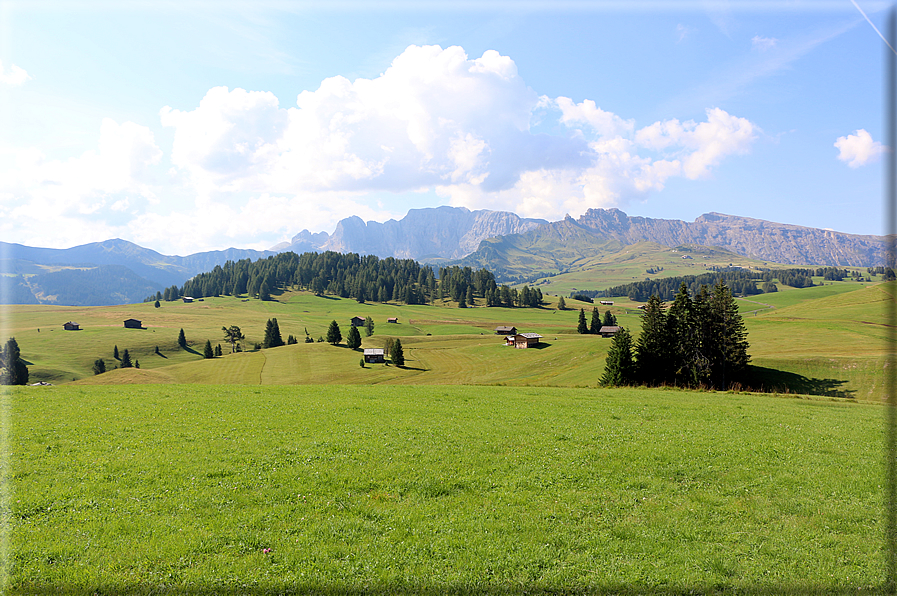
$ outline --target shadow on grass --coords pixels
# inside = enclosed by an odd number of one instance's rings
[[[187,352],[196,355],[200,356],[204,355],[190,347],[186,347],[182,349]]]
[[[846,380],[810,378],[794,373],[763,367],[750,365],[745,385],[749,386],[753,389],[768,392],[793,393],[831,397],[854,398],[856,391],[842,388],[847,382]]]
[[[743,587],[723,584],[691,585],[633,586],[618,584],[606,584],[595,586],[570,586],[535,584],[521,586],[481,585],[440,583],[435,585],[408,584],[404,583],[366,586],[327,584],[286,584],[274,582],[267,586],[231,586],[224,584],[197,586],[130,584],[98,584],[87,588],[63,585],[34,587],[20,586],[14,588],[12,593],[31,595],[90,595],[101,594],[105,596],[131,595],[182,594],[189,596],[210,596],[215,595],[232,596],[243,595],[247,596],[313,594],[325,596],[375,596],[383,594],[435,596],[443,594],[497,596],[564,594],[570,596],[601,595],[644,596],[707,594],[737,594],[749,596],[783,595],[804,596],[823,594],[838,596],[855,595],[862,596],[889,593],[884,586],[845,587],[816,584],[773,584]]]

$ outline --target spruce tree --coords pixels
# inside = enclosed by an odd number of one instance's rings
[[[590,325],[589,329],[589,333],[594,334],[599,334],[600,329],[602,325],[601,321],[601,317],[597,307],[593,307]]]
[[[366,317],[365,325],[364,325],[367,337],[371,337],[374,332],[374,326],[373,317],[370,316]]]
[[[114,359],[119,360],[120,360],[120,356],[118,348],[116,344],[114,347],[113,354]]]
[[[566,310],[566,304],[565,300],[563,296],[559,296],[558,304],[557,309],[560,310]]]
[[[139,360],[135,359],[134,364],[134,368],[139,369],[140,367]]]
[[[397,366],[403,367],[405,362],[404,354],[400,339],[396,338],[392,346],[391,355],[392,362]]]
[[[607,386],[623,386],[632,384],[634,380],[634,363],[632,351],[632,341],[629,332],[625,329],[620,329],[614,336],[606,360],[606,364],[604,373],[600,380],[601,384]]]
[[[586,321],[586,317],[582,308],[580,310],[577,331],[580,334],[587,334],[589,331]]]
[[[360,347],[362,342],[360,334],[357,327],[353,326],[352,325],[348,333],[347,341],[347,345],[350,349],[354,350]]]
[[[635,348],[635,361],[636,381],[650,385],[657,385],[667,381],[668,359],[668,338],[666,320],[666,315],[662,301],[654,294],[647,302],[642,317],[642,329]]]
[[[214,355],[215,357],[219,357],[223,355],[222,349],[220,344],[217,344],[215,348]]]
[[[210,340],[207,339],[204,349],[204,358],[209,359],[214,358],[214,352]]]
[[[711,323],[717,341],[710,353],[710,357],[713,385],[720,389],[726,389],[731,383],[739,381],[746,371],[749,363],[747,332],[742,318],[738,311],[738,307],[729,289],[724,283],[720,282],[713,291],[709,309]]]
[[[26,385],[29,378],[29,372],[27,366],[21,357],[18,343],[14,337],[10,337],[4,346],[0,347],[0,385]]]
[[[604,315],[602,322],[602,326],[616,326],[617,322],[615,317],[608,308]]]
[[[154,307],[156,308],[160,308],[160,302],[157,298],[157,300],[155,300]]]
[[[133,366],[129,353],[128,349],[125,349],[122,354],[121,361],[121,368],[129,368]]]
[[[326,337],[327,342],[333,345],[337,345],[342,339],[341,332],[337,323],[334,319],[329,326]]]
[[[94,375],[102,374],[106,372],[106,368],[105,361],[101,358],[94,361],[93,370]]]
[[[186,349],[187,345],[187,342],[183,328],[181,328],[178,335],[177,342],[178,346],[183,349]]]
[[[667,313],[667,331],[670,349],[668,362],[673,381],[678,385],[687,386],[694,386],[698,381],[698,363],[697,320],[694,307],[686,284],[682,282],[671,306]]]

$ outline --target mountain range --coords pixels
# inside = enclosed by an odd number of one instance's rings
[[[410,210],[404,218],[380,223],[353,216],[339,221],[333,234],[303,230],[290,240],[265,251],[232,248],[193,254],[185,257],[165,255],[118,238],[65,249],[40,248],[0,242],[0,273],[5,283],[0,284],[0,303],[98,305],[136,302],[170,285],[180,285],[192,276],[232,260],[264,258],[279,252],[337,251],[410,259],[437,264],[449,263],[490,268],[500,280],[524,279],[565,271],[590,258],[634,243],[647,241],[670,247],[688,244],[714,246],[773,263],[805,265],[871,266],[883,263],[884,237],[850,234],[717,213],[704,214],[692,222],[628,216],[618,209],[591,209],[577,219],[568,216],[556,222],[518,217],[515,213],[444,206]]]

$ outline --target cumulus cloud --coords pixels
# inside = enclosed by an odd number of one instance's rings
[[[704,179],[728,156],[748,152],[759,131],[753,123],[717,108],[707,109],[705,121],[667,119],[638,129],[635,121],[605,110],[593,98],[577,102],[567,97],[541,97],[522,80],[512,59],[492,50],[472,59],[460,47],[410,46],[377,78],[328,77],[314,90],[300,91],[293,106],[283,106],[273,92],[212,87],[192,109],[161,108],[158,120],[173,132],[167,174],[162,172],[162,153],[148,127],[104,119],[96,147],[68,160],[46,160],[39,150],[21,150],[17,169],[0,174],[0,216],[41,221],[45,213],[58,213],[69,220],[90,218],[92,234],[120,235],[182,253],[234,245],[264,247],[306,228],[331,230],[338,220],[352,214],[375,220],[404,216],[403,210],[390,208],[390,194],[432,192],[451,205],[514,211],[525,216],[559,219],[566,213],[577,215],[589,208],[616,206],[661,190],[670,178]],[[536,122],[552,123],[552,135],[533,131]]]
[[[32,78],[25,70],[15,64],[11,64],[9,68],[5,68],[4,64],[0,60],[0,84],[15,86],[21,85]]]
[[[883,145],[879,141],[874,141],[869,133],[863,129],[859,129],[853,134],[840,137],[835,141],[834,146],[839,149],[838,159],[846,163],[850,168],[858,168],[876,160],[878,156],[884,149]]]

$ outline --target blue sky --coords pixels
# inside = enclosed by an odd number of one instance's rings
[[[171,255],[232,246],[267,248],[305,229],[331,232],[339,219],[352,215],[378,221],[401,217],[411,208],[450,205],[513,211],[523,216],[555,220],[593,208],[619,208],[631,215],[690,220],[711,211],[860,234],[881,234],[883,42],[851,2],[569,2],[560,6],[520,2],[466,3],[371,2],[313,3],[8,2],[0,1],[0,238],[29,245],[66,247],[118,236]],[[875,25],[882,30],[888,4],[856,0]]]

